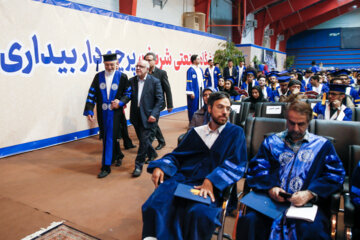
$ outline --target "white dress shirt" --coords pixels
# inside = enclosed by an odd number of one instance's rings
[[[140,105],[141,97],[145,82],[145,80],[147,76],[147,75],[143,78],[145,79],[140,79],[138,76],[138,108]]]
[[[215,130],[214,131],[210,129],[209,124],[207,124],[205,125],[199,126],[194,128],[194,129],[201,138],[208,148],[211,149],[212,146],[226,125],[226,123]]]

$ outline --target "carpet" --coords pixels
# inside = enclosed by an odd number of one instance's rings
[[[44,229],[41,230],[22,239],[23,240],[76,240],[99,240],[99,239],[90,235],[80,231],[61,222],[53,222],[48,228]]]

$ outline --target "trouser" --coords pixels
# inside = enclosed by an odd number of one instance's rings
[[[157,122],[155,127],[152,130],[151,136],[150,139],[151,144],[154,140],[156,136],[156,140],[157,139],[159,144],[165,144],[165,140],[162,133],[160,128],[158,124],[158,122]]]
[[[150,158],[154,156],[156,158],[157,154],[150,141],[150,137],[152,133],[153,130],[150,128],[145,128],[142,123],[140,118],[136,126],[134,125],[135,130],[137,136],[139,140],[139,146],[137,156],[135,160],[135,166],[136,168],[140,168],[142,169],[143,164],[144,166],[146,155]]]
[[[132,140],[130,138],[128,132],[127,121],[124,113],[120,117],[121,125],[120,123],[121,131],[121,136],[123,140],[123,143],[125,148],[129,148],[129,147],[133,146]]]

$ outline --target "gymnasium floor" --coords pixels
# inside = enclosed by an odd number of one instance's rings
[[[141,215],[141,206],[154,189],[150,176],[146,171],[146,164],[142,175],[138,178],[130,177],[134,167],[134,160],[136,156],[137,148],[124,151],[125,156],[122,167],[112,167],[112,173],[104,179],[98,179],[102,149],[102,145],[97,136],[6,158],[0,160],[0,240],[11,240],[20,239],[48,226],[53,222],[64,221],[69,225],[101,239],[141,239],[142,220]],[[161,156],[170,151],[177,145],[177,137],[186,131],[187,123],[187,112],[181,112],[172,115],[161,117],[160,125],[167,143],[163,149],[157,152]],[[227,217],[225,232],[232,233],[234,222],[234,218]],[[134,144],[139,145],[132,125],[129,132]],[[158,142],[154,142],[155,147]]]

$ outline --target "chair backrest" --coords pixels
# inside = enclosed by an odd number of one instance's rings
[[[306,101],[310,106],[312,109],[313,109],[315,105],[319,102],[322,102],[322,99],[307,99],[307,101]]]
[[[349,148],[349,157],[350,161],[349,162],[348,171],[350,179],[351,179],[352,174],[355,168],[360,160],[360,145],[350,145]]]
[[[353,110],[353,120],[356,121],[360,122],[360,107],[355,107]]]
[[[247,116],[248,116],[250,109],[250,107],[251,103],[247,102],[233,102],[232,105],[232,110],[234,110],[236,112],[234,122],[231,122],[243,128],[244,128]]]
[[[309,131],[317,135],[324,136],[329,136],[334,138],[335,142],[333,144],[338,155],[342,161],[345,169],[348,175],[349,174],[347,166],[349,166],[350,159],[349,154],[349,145],[360,145],[360,122],[346,121],[322,120],[315,119],[317,120],[312,120],[310,124]]]
[[[251,117],[248,117],[246,121],[245,129],[248,157],[249,160],[255,156],[261,144],[268,133],[275,133],[280,132],[286,129],[286,119],[274,118]]]
[[[284,102],[265,102],[263,103],[257,103],[255,106],[255,117],[278,118],[285,118],[285,115],[286,107],[288,103]]]

